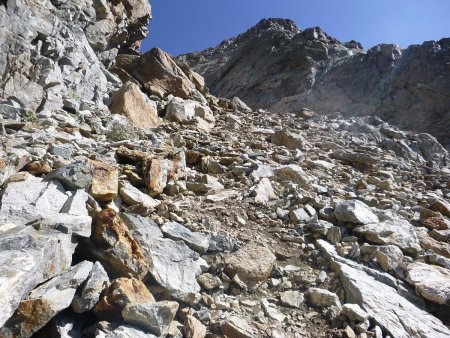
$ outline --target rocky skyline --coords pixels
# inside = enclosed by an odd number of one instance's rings
[[[360,44],[354,41],[343,43],[328,35],[317,27],[301,31],[292,20],[278,19],[266,19],[246,32],[202,52],[195,52],[178,57],[204,76],[207,85],[215,95],[230,97],[237,95],[253,106],[281,113],[292,112],[304,107],[323,114],[341,113],[345,117],[375,115],[403,129],[430,133],[446,146],[450,146],[450,100],[448,94],[450,82],[450,40],[446,38],[408,47],[403,50],[392,44],[378,45],[365,51]]]

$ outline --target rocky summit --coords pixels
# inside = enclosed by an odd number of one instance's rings
[[[142,54],[138,49],[151,15],[147,0],[2,0],[0,6],[0,338],[203,338],[312,337],[437,338],[450,336],[450,169],[447,150],[430,134],[404,131],[375,116],[345,118],[338,114],[323,115],[282,100],[254,88],[240,91],[248,100],[220,98],[209,93],[205,79],[186,64],[157,48]],[[238,49],[249,35],[265,39],[273,34],[275,55],[282,48],[298,63],[285,69],[283,75],[299,81],[317,81],[307,73],[331,58],[345,68],[347,62],[372,62],[389,47],[365,54],[357,43],[340,44],[317,29],[300,32],[290,21],[270,20],[220,48]],[[267,76],[259,63],[251,72],[241,71],[241,84]],[[409,52],[429,55],[430,44],[398,52],[400,63]],[[397,62],[385,64],[381,58],[378,67],[393,81]],[[409,102],[409,86],[401,96],[413,106],[429,107],[428,97]],[[274,72],[274,83],[259,82],[283,93],[284,85]],[[434,48],[437,65],[445,55],[445,40]],[[219,74],[222,70],[211,50],[210,65]],[[287,108],[282,112],[257,108],[268,104]],[[336,100],[329,112],[342,109],[342,101]],[[430,82],[423,77],[424,86],[433,86],[446,78]],[[291,42],[306,47],[302,52],[289,46]],[[411,120],[421,117],[411,110]],[[335,67],[329,74],[342,74]],[[268,46],[261,41],[261,51]]]
[[[403,129],[431,133],[442,143],[450,148],[450,100],[448,93],[450,82],[450,39],[446,38],[436,41],[429,41],[403,49],[393,44],[381,44],[364,51],[360,43],[353,41],[343,43],[325,33],[319,27],[309,28],[302,31],[291,20],[279,19],[265,19],[245,33],[223,42],[217,47],[184,55],[179,58],[205,77],[206,83],[215,94],[227,97],[239,96],[254,107],[268,109],[279,113],[298,112],[302,106],[322,114],[340,113],[347,117],[375,115]]]

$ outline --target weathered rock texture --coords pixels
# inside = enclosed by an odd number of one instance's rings
[[[24,113],[35,112],[47,113],[53,109],[63,107],[63,99],[82,99],[85,104],[95,103],[102,108],[109,96],[109,91],[120,84],[120,80],[107,71],[106,67],[113,62],[118,53],[136,53],[147,31],[147,25],[150,18],[150,6],[146,0],[95,1],[91,0],[80,1],[30,1],[19,0],[15,1],[1,1],[0,6],[0,44],[2,48],[0,55],[0,101],[22,108]]]
[[[406,129],[430,133],[446,145],[450,145],[450,98],[448,94],[449,83],[450,39],[430,41],[403,49],[391,44],[378,45],[364,52],[360,44],[354,41],[342,43],[328,35],[317,27],[301,31],[291,20],[277,19],[265,19],[243,34],[225,41],[215,48],[180,56],[180,60],[187,62],[193,69],[205,77],[206,83],[214,94],[228,97],[239,96],[254,107],[267,108],[280,113],[297,112],[304,106],[323,114],[340,112],[347,116],[377,115],[387,121]]]

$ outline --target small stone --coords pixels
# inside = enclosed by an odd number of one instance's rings
[[[230,258],[227,261],[227,265],[225,269],[226,274],[232,278],[236,276],[246,285],[249,290],[254,290],[268,278],[271,272],[276,259],[275,255],[267,248],[259,245],[254,242],[251,242],[232,254]]]
[[[94,167],[93,174],[91,189],[91,195],[99,201],[108,201],[113,200],[117,196],[118,192],[118,177],[119,173],[117,169],[106,163],[96,161],[92,161],[93,167]]]
[[[353,321],[362,322],[363,322],[368,318],[368,314],[357,304],[352,304],[348,303],[343,305],[342,309],[342,313],[348,318]]]
[[[288,307],[296,308],[300,308],[304,301],[304,294],[298,291],[286,291],[284,292],[280,292],[280,301],[281,305]]]
[[[158,336],[165,336],[167,333],[174,318],[179,306],[178,303],[170,301],[163,301],[156,303],[150,303],[132,304],[126,305],[122,311],[122,315],[125,321],[129,323],[143,328]]]
[[[219,277],[213,275],[209,273],[205,273],[197,277],[198,282],[204,289],[208,290],[212,290],[221,286],[222,286],[222,283]]]
[[[174,240],[182,240],[189,247],[193,250],[198,252],[202,254],[208,250],[209,245],[209,241],[208,237],[202,234],[193,232],[187,228],[177,222],[174,221],[165,223],[161,228],[161,230],[165,236],[170,238]]]
[[[206,327],[198,320],[194,317],[190,315],[187,315],[184,324],[184,334],[186,338],[204,338],[206,335],[206,331],[207,333]]]
[[[340,308],[341,308],[341,304],[339,300],[339,298],[336,294],[324,289],[316,288],[309,288],[307,294],[312,304],[319,307],[329,307],[334,306]]]

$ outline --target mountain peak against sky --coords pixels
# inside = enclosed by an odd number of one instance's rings
[[[450,0],[419,1],[401,0],[380,0],[375,2],[346,0],[337,1],[321,0],[312,1],[286,0],[275,2],[271,0],[246,1],[230,0],[221,2],[208,0],[182,1],[152,0],[153,19],[149,27],[150,34],[143,44],[143,52],[157,46],[174,55],[184,54],[196,50],[201,50],[217,45],[222,41],[237,35],[256,25],[263,18],[288,18],[297,24],[300,29],[319,26],[326,32],[340,41],[357,40],[368,49],[380,43],[394,43],[404,48],[412,44],[419,44],[424,41],[439,40],[450,33],[450,22],[447,17],[450,10]]]
[[[261,20],[252,28],[250,29],[263,30],[278,29],[285,30],[293,32],[300,32],[300,29],[299,29],[294,21],[290,19],[278,18],[264,18]]]

